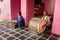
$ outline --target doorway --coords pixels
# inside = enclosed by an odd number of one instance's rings
[[[42,0],[35,0],[34,3],[34,16],[36,17],[41,15],[44,10],[45,5],[44,4],[43,2],[42,4]]]

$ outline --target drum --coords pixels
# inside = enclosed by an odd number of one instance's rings
[[[42,34],[45,30],[46,26],[45,28],[46,21],[41,21],[41,18],[32,18],[29,22],[29,27],[30,31],[32,31],[34,33],[38,34]],[[42,24],[43,24],[43,25],[42,26]]]

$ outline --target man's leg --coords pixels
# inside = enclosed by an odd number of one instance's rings
[[[18,28],[18,24],[16,22],[15,27],[16,28]]]

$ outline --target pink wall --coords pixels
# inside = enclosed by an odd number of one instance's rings
[[[11,13],[12,19],[13,19],[17,18],[17,14],[21,9],[21,1],[19,0],[11,0]]]
[[[29,21],[33,16],[34,18],[34,0],[27,0],[27,8],[28,6],[27,11],[28,15],[27,13],[28,17],[28,23]]]
[[[21,11],[23,16],[25,20],[25,24],[27,24],[29,20],[33,17],[34,7],[34,0],[21,0]]]
[[[27,16],[26,12],[27,14],[26,8],[27,4],[27,0],[21,0],[21,11],[23,18],[24,16],[25,22],[26,24],[27,22]]]
[[[0,19],[11,20],[11,13],[10,4],[10,0],[3,0],[3,2],[0,2],[1,13],[0,14]]]
[[[59,34],[60,36],[60,0],[56,0],[55,3],[55,8],[54,13],[54,17],[52,29],[52,33]]]
[[[42,0],[43,3],[45,3],[45,10],[47,10],[49,14],[53,15],[54,13],[54,8],[55,0]]]

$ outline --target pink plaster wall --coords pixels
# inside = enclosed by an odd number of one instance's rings
[[[10,0],[3,0],[3,2],[0,2],[0,7],[1,11],[0,15],[0,19],[9,20],[11,20],[11,13],[10,4]]]
[[[56,0],[55,3],[55,8],[54,13],[54,17],[52,29],[52,33],[59,34],[60,36],[60,0]]]
[[[11,15],[12,19],[16,19],[17,18],[17,14],[21,9],[21,1],[19,0],[11,0]]]
[[[22,16],[23,16],[25,20],[25,24],[27,25],[29,20],[34,16],[34,12],[33,14],[34,10],[34,0],[21,0],[21,8]]]
[[[49,14],[53,15],[54,13],[54,8],[55,0],[42,0],[43,3],[45,3],[45,10],[47,10]]]
[[[29,21],[33,16],[34,18],[34,0],[27,0],[27,11],[28,15],[27,13],[28,17],[27,16],[28,19],[28,23]]]
[[[27,22],[27,13],[26,8],[27,4],[27,0],[21,0],[21,10],[22,16],[23,16],[25,20],[25,25]]]

